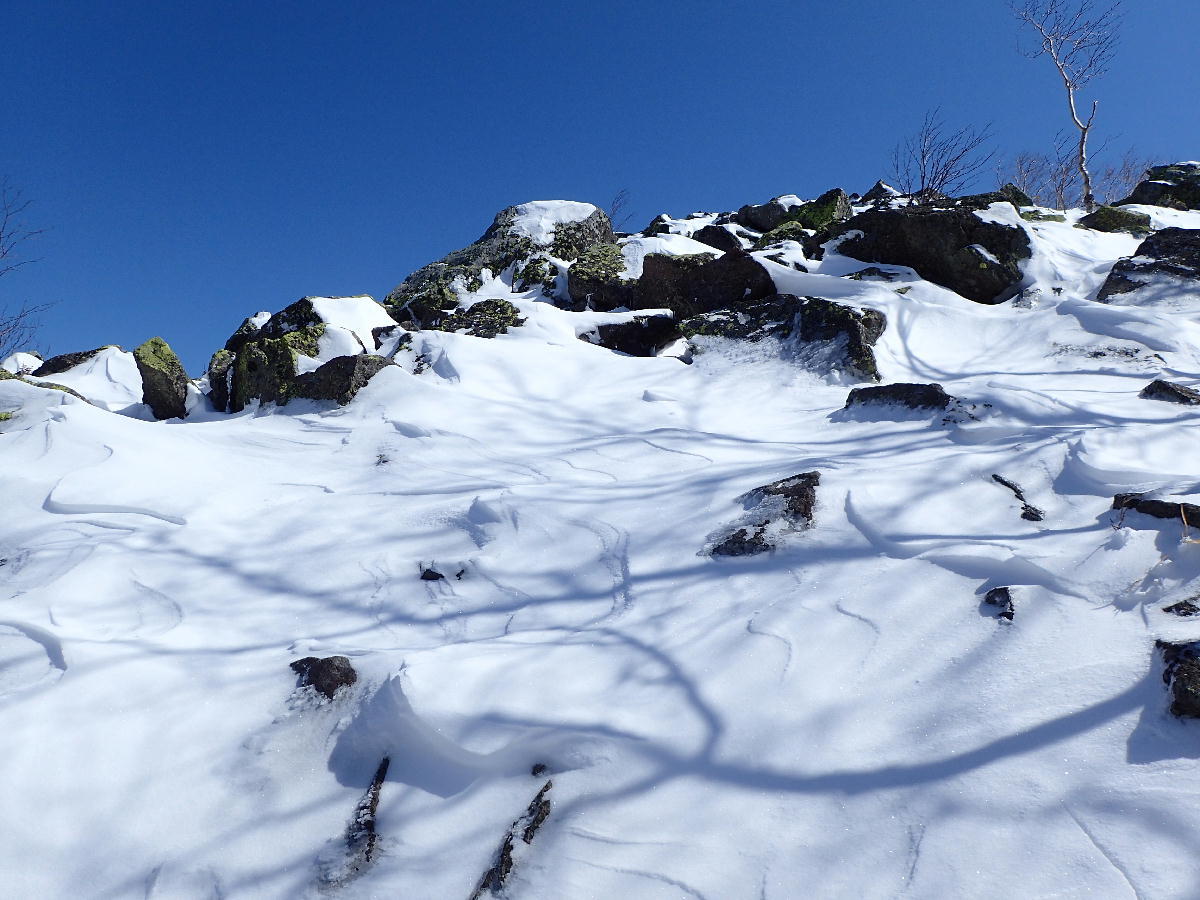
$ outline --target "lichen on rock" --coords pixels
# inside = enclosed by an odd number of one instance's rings
[[[153,337],[134,349],[133,355],[142,380],[143,390],[143,402],[149,406],[156,419],[182,418],[187,416],[186,403],[188,377],[180,361],[167,342],[160,337]]]

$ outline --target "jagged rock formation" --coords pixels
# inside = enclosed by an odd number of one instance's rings
[[[742,503],[747,512],[716,541],[709,552],[713,556],[749,556],[767,552],[774,549],[783,532],[812,528],[816,503],[816,489],[822,479],[818,471],[810,471],[756,488],[738,497],[737,502]]]

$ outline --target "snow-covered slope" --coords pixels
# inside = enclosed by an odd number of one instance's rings
[[[1184,897],[1200,895],[1199,728],[1170,716],[1154,641],[1200,639],[1200,627],[1161,608],[1200,593],[1200,545],[1186,541],[1182,522],[1110,510],[1116,492],[1154,490],[1199,503],[1196,409],[1137,397],[1150,379],[1200,382],[1196,306],[1101,305],[1092,299],[1116,257],[1133,253],[1138,239],[1078,229],[1069,221],[1030,223],[1029,288],[1014,302],[980,306],[892,265],[893,280],[841,277],[863,267],[832,252],[822,261],[758,253],[779,290],[883,311],[889,324],[874,351],[885,382],[937,382],[961,401],[954,415],[843,410],[849,385],[771,343],[698,337],[695,360],[619,355],[576,336],[628,313],[569,312],[493,273],[463,303],[504,295],[526,321],[493,339],[423,330],[343,408],[303,399],[159,424],[107,411],[136,402],[115,349],[52,381],[81,387],[106,378],[101,407],[11,378],[0,384],[0,577],[0,758],[7,829],[0,850],[5,895],[16,897],[471,897],[518,819],[504,895],[514,898]],[[813,528],[786,533],[772,554],[714,558],[712,543],[745,515],[747,491],[809,470],[821,473]],[[346,655],[359,678],[328,701],[297,685],[292,660]],[[378,791],[369,862],[347,831],[384,758],[391,760]],[[366,345],[384,317],[322,299],[323,316]],[[594,208],[529,205],[521,226],[541,235],[548,216],[585,218]],[[995,474],[1015,483],[1045,517],[1033,522]],[[546,821],[523,839],[534,796],[550,802]],[[984,597],[1008,587],[1015,614],[1009,622]],[[1200,228],[1200,213],[1170,212],[1170,225]],[[625,260],[638,267],[645,245],[626,242]],[[671,251],[690,239],[644,238]]]

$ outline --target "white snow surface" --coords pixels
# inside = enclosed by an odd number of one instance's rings
[[[529,238],[537,244],[544,246],[553,242],[557,226],[583,221],[599,210],[594,205],[584,202],[560,200],[526,202],[515,207],[517,214],[512,224],[512,232]]]
[[[39,356],[26,352],[16,352],[5,358],[0,364],[0,368],[12,374],[30,374],[43,364],[43,360]]]
[[[1029,225],[1035,251],[1025,304],[976,305],[897,266],[895,282],[840,278],[864,266],[830,252],[806,274],[764,259],[780,290],[883,310],[889,323],[875,350],[885,381],[937,381],[972,408],[958,417],[841,414],[849,387],[762,343],[705,339],[694,363],[619,355],[576,336],[627,314],[565,312],[494,277],[476,295],[510,297],[527,323],[493,340],[419,331],[402,365],[383,369],[346,408],[304,401],[158,424],[109,412],[130,399],[126,355],[114,349],[59,377],[101,405],[10,379],[0,387],[0,595],[0,757],[7,827],[0,851],[5,896],[28,898],[468,898],[547,778],[551,813],[528,845],[518,836],[505,895],[513,900],[1104,897],[1180,898],[1200,896],[1200,724],[1171,717],[1154,640],[1200,640],[1200,621],[1164,614],[1163,606],[1200,593],[1200,545],[1183,540],[1181,523],[1110,510],[1114,492],[1145,489],[1196,501],[1198,410],[1136,396],[1153,377],[1200,384],[1198,313],[1184,304],[1110,308],[1089,297],[1133,239],[1075,229],[1070,222]],[[821,474],[814,528],[783,535],[774,554],[714,559],[703,551],[746,512],[738,498],[754,487],[814,469]],[[383,756],[391,760],[379,797],[374,858],[352,878],[347,827]],[[345,654],[359,674],[331,703],[297,687],[291,660]],[[993,472],[1017,481],[1046,518],[1031,523]],[[1011,587],[1016,618],[1004,622],[981,600],[994,587]],[[366,323],[339,319],[347,337]]]
[[[654,236],[635,236],[621,240],[621,250],[625,260],[625,278],[634,279],[641,277],[644,257],[649,254],[662,254],[670,256],[683,256],[704,253],[719,257],[720,252],[708,245],[681,234],[668,233]]]

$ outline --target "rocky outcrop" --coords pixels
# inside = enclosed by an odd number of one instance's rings
[[[900,196],[900,192],[896,189],[881,180],[877,180],[877,182],[866,192],[861,197],[860,199],[863,204],[886,202]]]
[[[602,244],[614,244],[615,238],[608,217],[598,209],[581,221],[558,224],[552,238],[542,244],[519,232],[515,225],[525,206],[514,206],[501,211],[487,230],[477,241],[413,272],[384,299],[384,304],[398,321],[413,321],[420,327],[426,327],[442,313],[453,311],[458,304],[451,286],[457,278],[468,289],[477,289],[482,270],[488,268],[494,275],[541,250],[560,260],[575,260],[590,248]]]
[[[1138,291],[1159,279],[1192,281],[1197,282],[1196,288],[1200,291],[1200,229],[1165,228],[1147,237],[1139,246],[1134,256],[1118,259],[1096,296],[1099,302],[1110,302],[1113,297]]]
[[[859,214],[837,228],[834,235],[848,235],[837,246],[837,253],[867,262],[909,266],[924,278],[978,303],[991,304],[1005,301],[1017,292],[1023,277],[1019,263],[1031,257],[1030,240],[1023,228],[985,221],[968,209],[942,209],[926,206],[912,206],[896,209],[872,209]]]
[[[1185,405],[1200,405],[1200,392],[1193,388],[1160,379],[1156,379],[1141,390],[1138,396],[1143,399],[1148,399]]]
[[[610,311],[621,307],[635,308],[638,287],[636,281],[624,278],[626,263],[619,247],[614,244],[600,244],[585,250],[568,269],[568,291],[578,310],[589,308],[602,311]]]
[[[1140,182],[1129,196],[1115,205],[1145,204],[1184,210],[1189,209],[1200,209],[1200,163],[1191,162],[1153,167],[1147,171],[1144,180]]]
[[[811,471],[756,488],[737,498],[747,512],[715,542],[710,551],[712,556],[741,556],[754,555],[772,550],[782,533],[810,528],[813,524],[816,501],[816,489],[820,482],[820,472]]]
[[[396,364],[393,360],[372,354],[357,354],[337,357],[326,362],[313,371],[296,375],[277,402],[284,403],[293,398],[300,398],[316,400],[331,400],[340,405],[347,405],[357,394],[379,371]]]
[[[642,357],[653,357],[662,348],[683,336],[673,315],[637,315],[625,322],[599,324],[594,329],[579,335],[579,339],[628,355]]]
[[[1200,643],[1194,642],[1176,643],[1161,641],[1156,641],[1156,647],[1161,655],[1163,667],[1162,674],[1163,681],[1169,688],[1171,697],[1170,714],[1182,718],[1193,718],[1200,717]]]
[[[155,418],[160,420],[187,417],[186,399],[189,380],[181,363],[166,341],[159,337],[154,337],[142,344],[132,352],[142,380],[143,392],[143,402],[149,406]]]
[[[1114,233],[1122,232],[1140,236],[1151,233],[1151,220],[1149,215],[1125,210],[1110,206],[1101,206],[1091,213],[1080,218],[1078,224],[1083,227],[1103,232]]]
[[[844,409],[875,405],[895,405],[914,410],[945,410],[955,398],[947,394],[941,384],[933,383],[925,384],[917,383],[897,383],[893,384],[863,387],[850,390]]]
[[[823,194],[815,200],[795,205],[784,205],[777,197],[765,204],[742,206],[734,216],[734,221],[758,232],[769,232],[788,222],[797,222],[801,227],[813,230],[820,230],[831,224],[849,219],[852,214],[849,198],[841,188],[835,188]]]
[[[324,658],[307,657],[293,661],[289,666],[298,676],[299,686],[311,686],[313,690],[329,699],[333,699],[338,690],[356,683],[358,676],[349,659],[345,656],[337,655]]]
[[[690,235],[692,239],[712,247],[721,252],[742,249],[742,244],[738,237],[729,228],[716,224],[704,226]]]

